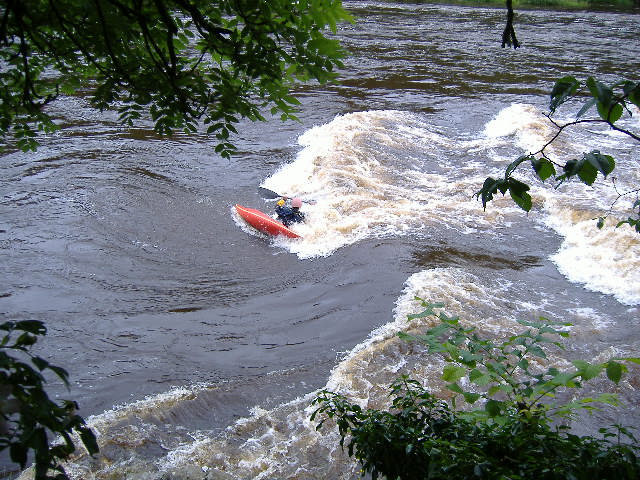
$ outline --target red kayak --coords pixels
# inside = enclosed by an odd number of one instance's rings
[[[236,204],[235,208],[239,215],[250,225],[256,229],[264,233],[275,236],[280,235],[284,235],[290,238],[302,238],[279,221],[256,209],[246,207]]]

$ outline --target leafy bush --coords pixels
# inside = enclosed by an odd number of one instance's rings
[[[605,372],[610,381],[619,382],[629,362],[640,363],[638,358],[613,359],[600,365],[576,360],[570,369],[560,370],[555,367],[532,367],[534,360],[546,359],[545,345],[562,346],[555,338],[569,336],[566,332],[545,322],[520,322],[530,327],[522,333],[501,341],[480,338],[474,328],[463,328],[457,318],[438,311],[443,305],[423,302],[425,310],[412,318],[436,316],[441,323],[420,335],[399,334],[405,339],[424,343],[429,353],[440,355],[446,362],[442,376],[453,395],[450,404],[435,397],[417,381],[404,376],[391,385],[391,407],[387,410],[365,409],[351,402],[343,395],[324,390],[313,402],[317,407],[311,420],[322,417],[317,427],[321,428],[327,419],[333,419],[337,424],[343,447],[362,464],[363,474],[370,473],[373,479],[383,476],[389,479],[464,479],[469,478],[514,479],[640,479],[640,447],[631,432],[620,425],[600,431],[602,438],[573,435],[568,426],[556,424],[557,417],[572,416],[579,410],[595,408],[597,402],[616,403],[616,397],[610,394],[562,402],[556,399],[557,393],[569,389],[580,389],[583,383]],[[459,399],[465,408],[457,410]],[[481,401],[482,407],[473,408]]]
[[[45,379],[43,375],[47,370],[52,372],[68,386],[68,373],[62,368],[52,365],[44,359],[31,353],[31,347],[38,341],[38,336],[47,334],[43,323],[38,321],[22,321],[0,323],[0,330],[5,332],[0,343],[0,451],[9,449],[10,459],[24,468],[27,464],[30,452],[33,452],[35,479],[39,480],[54,479],[68,479],[60,462],[66,459],[76,450],[72,436],[74,431],[78,433],[83,444],[91,455],[99,451],[94,434],[87,426],[83,418],[75,413],[78,407],[77,402],[65,400],[58,404],[51,400],[44,389]],[[49,435],[60,436],[62,441],[52,444]]]

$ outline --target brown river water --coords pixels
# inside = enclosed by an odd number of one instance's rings
[[[231,161],[217,157],[207,136],[157,137],[148,124],[132,130],[118,125],[115,115],[92,111],[82,97],[63,98],[52,107],[62,131],[46,138],[36,153],[4,152],[0,180],[0,241],[3,282],[0,286],[1,318],[45,320],[50,332],[39,348],[41,354],[70,371],[71,392],[52,382],[54,396],[75,399],[99,436],[103,455],[93,460],[80,457],[68,469],[76,479],[296,479],[358,479],[360,469],[340,451],[335,434],[318,434],[309,420],[313,392],[326,386],[375,403],[388,383],[401,373],[410,373],[437,390],[440,385],[434,360],[412,352],[393,336],[417,310],[414,295],[448,304],[447,310],[497,336],[517,331],[516,319],[546,317],[573,323],[568,349],[556,360],[638,355],[640,342],[640,238],[625,228],[597,231],[593,219],[608,209],[616,193],[607,181],[590,190],[570,185],[557,190],[533,182],[534,209],[528,215],[501,198],[485,211],[473,197],[487,175],[498,174],[517,156],[539,148],[552,131],[544,116],[552,83],[561,76],[639,79],[640,15],[630,13],[519,11],[516,26],[522,49],[500,49],[500,33],[506,15],[503,9],[455,7],[404,2],[346,1],[358,23],[339,27],[338,35],[351,54],[336,86],[299,86],[301,122],[240,124],[239,152]],[[248,228],[232,213],[235,202],[270,212],[274,205],[257,195],[259,186],[316,201],[304,205],[308,222],[297,227],[304,240],[271,241]],[[639,184],[638,146],[623,136],[591,127],[575,129],[559,140],[556,152],[569,155],[598,147],[617,157],[619,189]],[[577,422],[576,430],[589,432],[613,421],[639,426],[640,376],[635,371],[616,388],[602,381],[596,388],[618,392],[626,405]],[[624,125],[640,130],[638,111]],[[630,205],[624,200],[615,205],[621,211]]]

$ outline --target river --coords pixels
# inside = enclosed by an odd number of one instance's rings
[[[52,379],[51,390],[57,398],[75,398],[98,436],[103,454],[94,460],[79,457],[67,470],[76,479],[356,479],[360,470],[339,448],[336,433],[316,433],[308,405],[316,390],[327,386],[373,404],[384,395],[384,386],[401,373],[410,373],[437,390],[441,386],[433,361],[393,336],[418,309],[414,296],[447,303],[447,309],[492,336],[517,331],[516,319],[549,318],[573,323],[569,345],[558,361],[575,358],[604,360],[615,355],[637,355],[640,344],[640,239],[627,228],[597,230],[594,221],[617,197],[611,181],[589,188],[569,184],[557,190],[531,180],[534,207],[528,215],[501,197],[485,210],[473,197],[487,175],[500,173],[517,156],[538,149],[553,131],[544,117],[553,80],[565,75],[596,76],[610,82],[640,73],[640,15],[630,13],[518,11],[515,25],[522,47],[516,50],[499,48],[505,10],[398,2],[345,1],[358,22],[340,26],[338,36],[350,53],[338,85],[298,87],[301,122],[241,123],[236,141],[239,151],[231,161],[217,157],[212,140],[203,135],[160,138],[144,123],[133,129],[120,126],[115,115],[91,110],[82,96],[62,98],[51,109],[63,129],[45,138],[37,153],[5,152],[2,156],[0,238],[3,278],[0,307],[3,319],[45,320],[50,332],[38,348],[52,363],[68,368],[72,384],[69,392]],[[247,228],[233,212],[235,202],[270,212],[274,204],[258,196],[258,186],[316,201],[303,206],[308,222],[297,227],[304,240],[270,240]],[[638,146],[624,136],[591,127],[574,129],[560,139],[554,152],[569,155],[599,147],[616,156],[618,190],[639,184]],[[640,377],[636,369],[617,388],[601,381],[596,387],[619,393],[626,406],[578,422],[575,429],[591,433],[603,422],[639,425]],[[638,111],[623,124],[638,131]],[[634,201],[624,198],[614,206],[622,212]],[[573,106],[559,115],[568,120],[579,107]]]

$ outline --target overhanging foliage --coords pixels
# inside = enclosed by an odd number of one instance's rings
[[[178,129],[194,132],[203,127],[218,140],[216,151],[227,158],[234,149],[229,137],[241,117],[260,121],[265,108],[285,119],[295,118],[295,107],[299,102],[288,93],[293,82],[313,80],[323,83],[333,79],[344,53],[338,42],[324,35],[329,29],[335,32],[337,22],[352,20],[338,0],[7,0],[0,8],[0,136],[14,135],[23,151],[37,147],[36,131],[52,132],[57,127],[44,107],[61,94],[88,92],[92,105],[100,109],[117,109],[121,121],[129,125],[143,116],[150,116],[158,133],[169,134]]]
[[[528,184],[512,176],[523,163],[529,163],[536,176],[543,182],[549,179],[554,179],[557,188],[565,182],[575,179],[589,186],[594,184],[599,174],[606,178],[614,171],[616,163],[614,158],[597,150],[583,153],[582,157],[565,160],[553,159],[547,155],[546,151],[557,139],[564,130],[576,125],[586,123],[601,124],[626,135],[635,141],[640,142],[640,133],[620,126],[618,122],[625,113],[630,116],[633,114],[633,106],[640,108],[640,82],[625,80],[609,86],[591,77],[583,83],[570,75],[557,80],[550,94],[550,112],[547,117],[556,130],[554,136],[536,152],[522,155],[506,167],[503,177],[498,178],[488,177],[484,182],[482,188],[474,195],[481,200],[485,209],[498,192],[504,195],[508,192],[515,203],[528,213],[533,205]],[[560,124],[551,117],[557,109],[568,101],[584,96],[588,98],[577,113],[574,121]],[[616,201],[624,196],[635,195],[636,199],[627,219],[618,221],[616,226],[629,225],[640,234],[640,188],[624,192],[619,192]],[[597,218],[597,227],[602,229],[608,214]],[[595,109],[598,115],[587,116]]]

